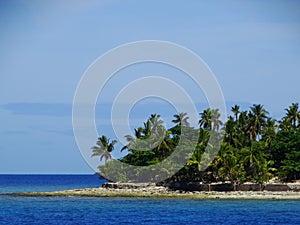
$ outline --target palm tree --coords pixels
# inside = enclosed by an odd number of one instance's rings
[[[258,105],[254,104],[251,108],[250,106],[249,119],[249,135],[250,141],[256,140],[257,138],[261,133],[266,123],[266,119],[268,114],[269,114],[263,107],[263,105],[259,104]]]
[[[248,128],[248,113],[247,111],[243,111],[241,112],[240,113],[240,114],[238,118],[237,125],[240,132],[246,133],[246,132]]]
[[[269,163],[264,156],[260,143],[256,142],[255,142],[249,147],[243,148],[242,150],[241,161],[244,166],[245,169],[249,179],[252,181],[263,181],[268,180],[270,175],[268,166],[267,166]]]
[[[250,144],[249,141],[249,134],[248,130],[249,126],[248,124],[249,120],[248,113],[247,111],[241,111],[239,115],[238,119],[236,122],[236,135],[239,145],[239,147],[245,146]]]
[[[163,125],[164,121],[160,119],[160,115],[156,114],[151,114],[150,118],[149,119],[151,126],[151,135],[156,134],[157,129],[161,128],[159,127],[163,127]]]
[[[201,149],[201,146],[200,145],[198,146],[197,147],[192,155],[190,155],[190,158],[188,160],[187,165],[195,165],[197,168],[197,172],[199,172],[203,170],[204,168],[202,164],[203,151],[202,153]]]
[[[160,119],[160,115],[156,114],[151,114],[150,118],[148,119],[146,123],[144,123],[144,128],[140,127],[136,129],[134,129],[135,133],[135,137],[130,136],[132,135],[127,135],[125,136],[127,140],[128,144],[126,146],[122,147],[121,151],[127,149],[131,151],[134,150],[148,150],[152,149],[156,147],[161,143],[165,144],[164,143],[163,141],[166,135],[166,131],[163,125],[164,121]]]
[[[235,117],[235,121],[239,120],[238,119],[238,114],[240,113],[239,108],[240,110],[240,106],[236,105],[232,107],[231,110]]]
[[[210,132],[207,130],[201,129],[200,127],[199,131],[198,144],[206,146],[209,140],[210,136]]]
[[[202,129],[211,130],[212,126],[212,112],[210,108],[209,108],[205,110],[201,113],[199,113],[201,117],[199,121],[199,126],[204,128]]]
[[[235,151],[236,149],[231,146],[227,144],[223,144],[222,143],[221,148],[217,157],[218,164],[218,173],[223,179],[221,180],[228,180],[232,182],[236,181],[238,178],[239,173],[241,173],[239,166],[237,162],[237,157],[235,153]]]
[[[241,154],[242,159],[241,161],[249,177],[250,176],[252,178],[258,174],[258,168],[260,164],[260,162],[262,158],[262,152],[257,149],[258,148],[253,148],[253,146],[251,146],[249,147],[244,148],[240,151],[242,151],[242,156]]]
[[[188,123],[189,116],[188,118],[187,113],[186,113],[180,112],[182,113],[176,114],[174,115],[175,119],[171,121],[174,123],[179,125],[177,126],[189,126],[189,121]]]
[[[229,144],[235,147],[236,147],[240,146],[240,142],[238,136],[237,123],[232,116],[229,116],[229,117],[226,123],[225,122],[225,127],[223,129],[225,134],[224,135],[224,141],[225,141]]]
[[[151,123],[149,119],[148,119],[146,123],[142,123],[144,124],[143,133],[144,136],[147,137],[151,135]]]
[[[220,120],[220,116],[219,109],[212,109],[211,112],[211,116],[212,130],[214,131],[218,131],[223,124],[224,123]]]
[[[201,117],[198,123],[199,123],[200,127],[204,128],[202,129],[217,131],[219,130],[221,125],[223,124],[221,120],[220,121],[220,116],[219,109],[212,109],[208,108],[201,113],[199,113]]]
[[[293,127],[292,127],[290,122],[288,118],[287,117],[283,117],[282,120],[279,121],[279,127],[282,131],[283,130],[287,131],[293,129]]]
[[[292,105],[288,107],[290,108],[284,109],[286,110],[286,114],[285,118],[287,119],[287,123],[288,122],[292,125],[294,129],[297,128],[297,122],[299,126],[300,117],[299,104],[297,103],[292,103]]]
[[[170,131],[166,131],[166,130],[162,125],[157,131],[157,135],[150,136],[152,140],[149,140],[150,146],[150,148],[157,152],[160,157],[158,158],[162,159],[166,156],[167,156],[171,149],[169,145],[170,144],[169,135],[171,133]]]
[[[114,149],[114,145],[118,142],[115,140],[114,140],[110,142],[110,138],[109,140],[106,136],[102,135],[103,136],[99,137],[96,143],[96,145],[91,148],[93,152],[92,157],[96,156],[100,156],[100,160],[101,162],[104,157],[105,161],[105,162],[111,159],[111,153]]]
[[[138,127],[140,128],[134,129],[134,130],[136,138],[141,138],[144,132],[144,129],[142,127]]]
[[[136,141],[137,139],[130,135],[125,135],[126,141],[127,139],[128,144],[124,146],[121,148],[121,152],[126,149],[130,150],[137,149],[136,145]]]
[[[274,140],[275,140],[276,136],[276,127],[277,129],[276,121],[274,119],[268,118],[266,122],[265,128],[262,133],[262,139],[265,143],[265,146],[268,147],[269,147]]]

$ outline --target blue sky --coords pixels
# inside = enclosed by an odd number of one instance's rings
[[[73,137],[71,116],[73,98],[79,80],[89,65],[98,57],[114,47],[129,42],[143,40],[162,40],[174,42],[190,49],[199,55],[208,65],[217,77],[228,105],[238,102],[245,108],[252,103],[262,103],[269,110],[272,116],[278,118],[284,115],[284,109],[293,102],[300,102],[299,88],[300,78],[300,3],[296,1],[181,1],[125,1],[113,0],[95,1],[71,0],[38,1],[12,0],[0,2],[0,161],[0,173],[89,173],[93,172],[82,158]],[[144,73],[167,73],[167,77],[181,83],[184,88],[191,91],[191,95],[199,101],[199,111],[204,100],[202,92],[197,90],[190,81],[182,78],[178,71],[158,66],[147,65],[122,71],[112,79],[110,85],[103,92],[96,111],[96,119],[99,131],[113,137],[113,132],[107,123],[110,103],[120,87],[130,81],[128,74],[135,74],[131,79],[137,78]],[[131,115],[133,126],[144,119],[149,110],[159,108],[166,120],[175,113],[173,107],[160,108],[155,101],[143,103],[137,104]]]

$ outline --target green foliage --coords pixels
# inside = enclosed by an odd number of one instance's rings
[[[233,115],[228,117],[226,124],[219,120],[220,114],[217,109],[207,109],[200,113],[199,128],[193,128],[189,126],[187,113],[181,113],[174,115],[174,126],[168,129],[163,126],[163,122],[158,114],[152,114],[142,126],[134,130],[135,137],[126,136],[128,143],[121,151],[128,149],[128,154],[119,160],[124,163],[139,167],[131,174],[126,174],[126,170],[120,173],[120,168],[116,168],[116,160],[111,160],[111,153],[114,149],[115,141],[111,141],[103,135],[99,138],[96,145],[92,147],[93,156],[99,156],[101,160],[105,158],[106,164],[98,167],[103,176],[114,177],[121,182],[130,181],[130,177],[145,173],[145,166],[155,165],[170,158],[174,161],[183,161],[187,164],[181,169],[175,164],[169,163],[167,167],[155,167],[156,172],[163,172],[171,176],[166,182],[174,181],[178,182],[199,181],[208,183],[221,181],[240,182],[250,181],[259,183],[268,181],[271,177],[278,177],[285,181],[290,181],[300,179],[300,115],[298,103],[294,103],[285,110],[286,114],[279,123],[268,116],[268,111],[260,104],[251,106],[249,111],[241,111],[238,104],[231,108]],[[174,168],[179,170],[174,176],[171,172]],[[191,143],[197,143],[196,147]],[[219,141],[223,139],[223,144]]]
[[[277,133],[277,138],[273,145],[273,153],[275,162],[275,166],[278,170],[278,174],[281,179],[288,181],[300,179],[300,129],[296,130],[282,130]]]
[[[116,164],[117,160],[111,160],[107,162],[106,163],[106,164],[98,167],[101,172],[101,174],[104,178],[105,177],[113,178],[113,180],[118,180],[122,182],[128,182],[129,180],[126,173],[125,174],[125,170],[121,169],[119,164]]]

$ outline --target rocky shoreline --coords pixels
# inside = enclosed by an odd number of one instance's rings
[[[299,184],[296,189],[294,186],[294,190],[280,191],[209,191],[196,191],[182,190],[178,189],[176,190],[169,187],[163,186],[157,186],[151,183],[143,184],[105,183],[102,187],[98,188],[91,188],[71,190],[58,191],[50,192],[31,192],[15,193],[3,194],[1,195],[17,196],[40,197],[67,197],[71,196],[86,197],[125,197],[148,198],[176,198],[199,199],[283,199],[289,199],[300,200]]]
[[[264,184],[250,183],[237,184],[228,182],[220,183],[216,183],[204,184],[199,182],[173,183],[162,184],[158,185],[154,183],[119,183],[109,182],[104,184],[101,186],[105,188],[116,189],[131,189],[148,188],[157,186],[161,186],[165,187],[169,190],[174,191],[178,191],[176,190],[187,192],[203,191],[209,192],[213,191],[220,192],[245,191],[243,192],[254,191],[261,191],[282,192],[291,191],[296,192],[300,191],[300,183],[268,183]]]

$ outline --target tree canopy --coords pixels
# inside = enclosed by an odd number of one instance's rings
[[[114,165],[116,160],[132,165],[141,166],[139,173],[143,171],[142,166],[152,165],[162,161],[171,155],[178,144],[184,128],[186,132],[193,134],[189,138],[195,139],[197,144],[193,152],[186,157],[186,165],[175,174],[170,174],[170,178],[164,182],[177,181],[187,181],[216,182],[220,181],[241,182],[265,182],[276,176],[283,181],[291,181],[300,179],[300,114],[298,103],[294,103],[285,109],[285,114],[279,122],[269,116],[269,112],[260,104],[255,104],[243,112],[237,104],[230,109],[232,113],[224,124],[220,119],[220,114],[217,109],[206,109],[199,113],[199,127],[190,127],[188,114],[183,112],[175,115],[173,120],[174,126],[168,129],[164,126],[159,114],[152,114],[144,124],[134,130],[134,136],[126,136],[128,143],[121,151],[128,149],[128,154],[120,159],[112,159],[110,153],[114,151],[115,140],[111,141],[104,135],[98,139],[96,145],[92,147],[93,156],[98,156],[106,161],[105,165],[99,166],[101,173],[104,177],[117,170]],[[130,181],[125,173],[119,173],[120,181]],[[191,147],[187,141],[178,146],[184,150]],[[213,153],[214,148],[216,144],[220,149],[216,157]],[[212,154],[206,153],[207,149],[211,149]],[[210,163],[205,167],[205,161]],[[222,143],[217,142],[223,139]],[[172,157],[182,157],[176,155]],[[214,158],[212,162],[210,157]]]

